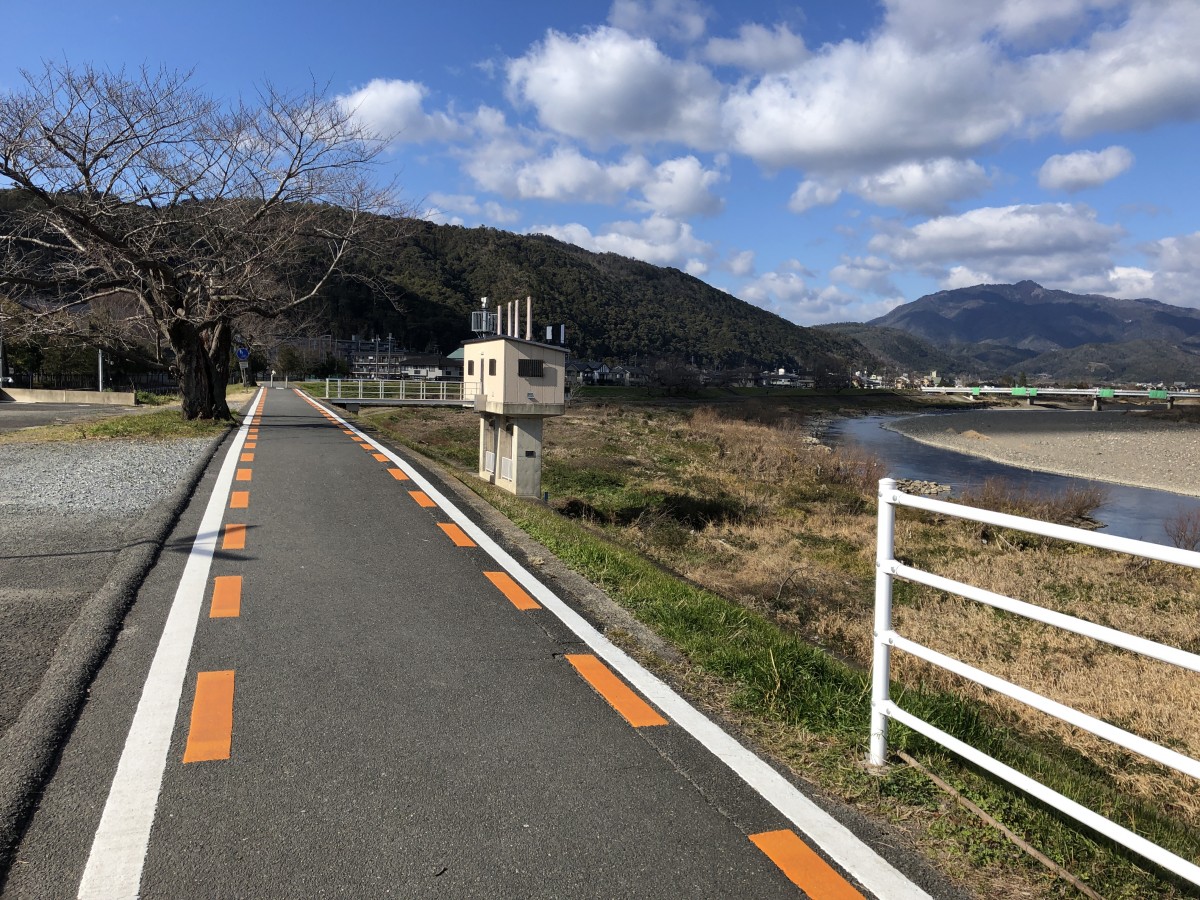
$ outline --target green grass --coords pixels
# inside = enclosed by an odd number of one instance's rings
[[[156,411],[66,424],[25,429],[0,435],[0,443],[57,442],[70,442],[88,440],[115,440],[119,439],[168,440],[187,438],[215,437],[233,426],[236,422],[215,422],[211,420],[184,420],[179,409],[164,409]]]

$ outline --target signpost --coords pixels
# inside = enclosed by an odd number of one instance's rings
[[[248,363],[250,352],[248,348],[244,347],[238,347],[235,352],[236,356],[238,360],[242,378],[243,386],[247,386],[247,377]]]

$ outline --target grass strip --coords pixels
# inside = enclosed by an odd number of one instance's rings
[[[178,409],[163,409],[150,412],[118,416],[58,425],[36,427],[0,434],[0,443],[67,442],[90,440],[137,439],[146,440],[168,440],[212,437],[237,423],[208,420],[185,420]]]

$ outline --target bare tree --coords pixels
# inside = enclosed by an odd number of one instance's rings
[[[242,318],[272,318],[317,298],[357,254],[369,250],[372,236],[398,222],[390,188],[374,186],[369,175],[382,144],[356,121],[353,111],[325,98],[318,86],[294,95],[266,84],[253,101],[223,105],[190,86],[190,73],[143,69],[131,74],[50,62],[38,73],[25,72],[25,89],[0,97],[0,181],[16,189],[0,211],[0,289],[22,309],[7,325],[31,333],[72,333],[98,345],[124,347],[162,337],[173,351],[186,418],[230,418],[225,396],[234,331]]]

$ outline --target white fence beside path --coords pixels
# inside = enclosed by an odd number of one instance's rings
[[[901,723],[1120,844],[1195,884],[1200,885],[1200,867],[1056,792],[902,709],[890,697],[890,656],[893,649],[904,651],[1199,780],[1200,762],[905,638],[893,629],[891,609],[893,580],[897,578],[925,585],[1199,673],[1200,655],[1102,626],[902,564],[895,557],[894,541],[896,508],[904,506],[1200,570],[1200,553],[974,508],[901,492],[894,479],[881,479],[879,493],[871,715],[870,763],[883,766],[887,756],[887,731],[889,719]]]
[[[414,404],[425,404],[472,405],[480,386],[475,382],[448,381],[351,379],[330,379],[325,379],[325,391],[323,399],[335,401],[351,401],[369,404],[374,400],[381,405],[409,403]]]

